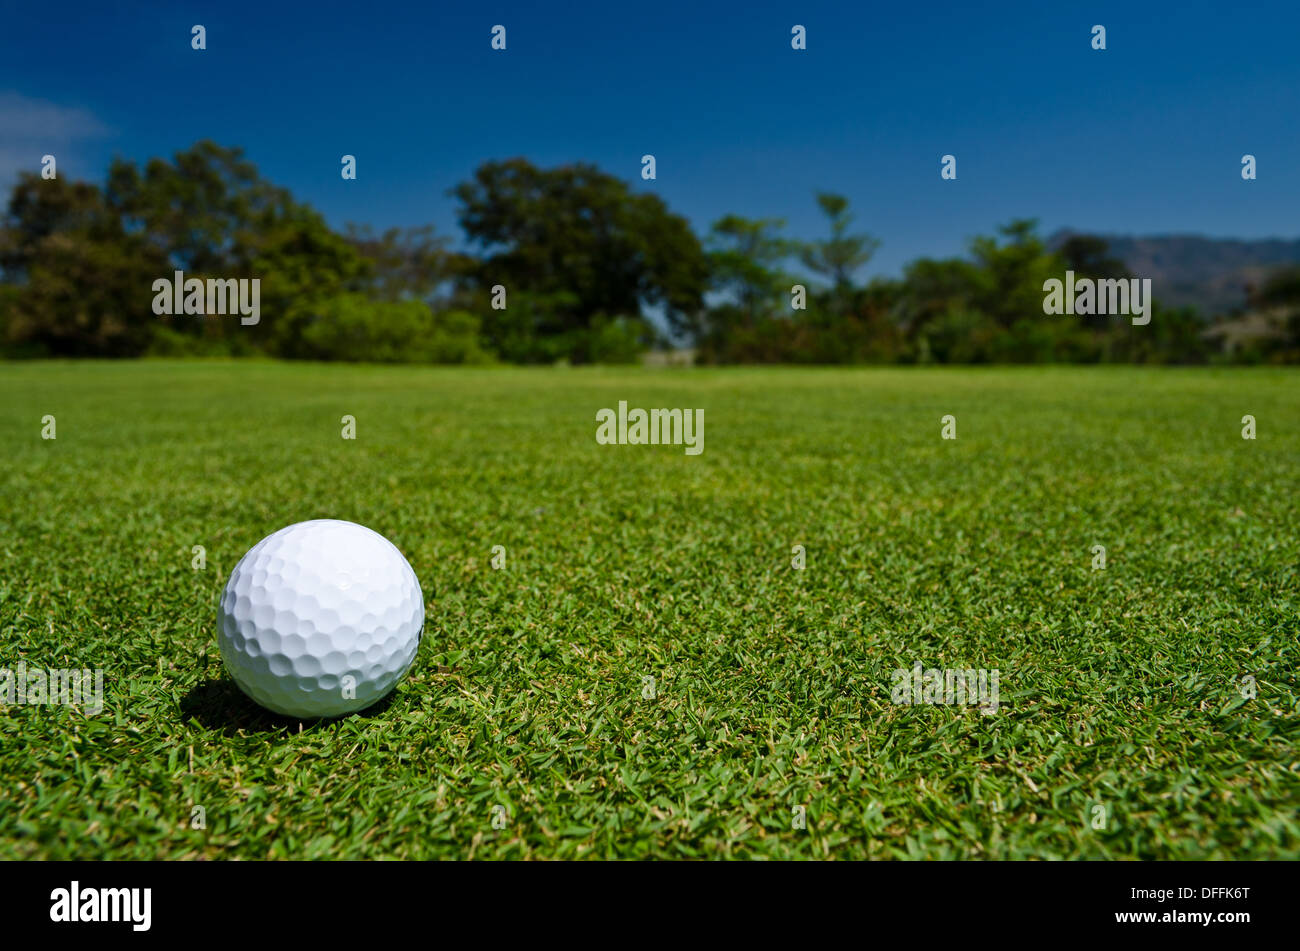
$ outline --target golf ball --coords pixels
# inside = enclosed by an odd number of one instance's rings
[[[337,716],[366,708],[385,696],[408,670],[416,656],[424,621],[424,602],[419,582],[403,554],[383,536],[358,524],[337,520],[313,520],[290,525],[262,539],[237,563],[223,592],[218,611],[218,636],[225,667],[241,689],[256,702],[277,713],[304,719]]]

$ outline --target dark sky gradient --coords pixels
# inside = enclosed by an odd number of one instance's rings
[[[892,273],[915,256],[961,254],[968,239],[1016,216],[1038,217],[1045,234],[1059,227],[1139,234],[1192,233],[1239,237],[1300,235],[1300,15],[1294,2],[1241,7],[1224,3],[1009,3],[993,14],[968,4],[654,3],[422,3],[409,6],[258,3],[4,4],[0,46],[0,183],[53,151],[64,175],[101,180],[110,157],[168,155],[203,137],[243,146],[267,176],[322,210],[332,223],[421,224],[458,235],[447,190],[485,160],[523,155],[542,165],[586,160],[658,194],[702,230],[724,213],[786,217],[794,236],[810,237],[822,231],[812,194],[819,187],[848,194],[863,226],[885,242],[867,273]],[[658,157],[658,182],[639,182],[639,158],[648,151]],[[343,182],[337,171],[344,152],[359,156],[359,181]],[[948,152],[958,157],[958,181],[939,180],[939,157]],[[794,22],[809,28],[809,50],[796,54],[788,42]],[[497,22],[508,27],[508,51],[489,50],[489,29]],[[1107,25],[1109,50],[1094,53],[1089,42],[1092,23]],[[1240,156],[1258,155],[1260,180],[1241,181]],[[208,27],[208,51],[190,51],[190,26]]]

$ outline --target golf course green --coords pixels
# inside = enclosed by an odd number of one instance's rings
[[[0,858],[1163,858],[1300,858],[1300,372],[1284,369],[1033,368],[731,369],[377,367],[258,361],[0,362],[0,668],[103,670],[103,707],[0,700]],[[270,531],[314,517],[358,521],[391,539],[413,566],[426,600],[426,628],[416,663],[388,700],[358,715],[302,725],[262,711],[224,672],[214,626],[219,594],[238,558]],[[598,443],[597,413],[619,406],[702,410],[703,448]],[[898,703],[895,672],[916,668],[997,672],[997,712],[968,703]]]

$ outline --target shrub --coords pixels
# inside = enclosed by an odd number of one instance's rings
[[[304,356],[314,359],[388,363],[484,363],[492,358],[479,344],[479,323],[477,317],[464,311],[433,312],[425,302],[412,300],[395,302],[375,301],[358,294],[345,294],[306,306],[302,334]]]

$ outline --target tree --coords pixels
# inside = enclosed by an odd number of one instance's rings
[[[671,327],[678,331],[694,326],[707,284],[708,269],[704,252],[685,219],[671,213],[658,196],[633,194],[625,183],[585,163],[542,170],[521,157],[507,161],[486,163],[476,170],[473,180],[456,186],[451,193],[459,202],[458,220],[470,240],[485,252],[485,257],[467,270],[461,282],[474,292],[488,341],[506,358],[527,361],[553,359],[556,351],[544,339],[564,340],[564,356],[578,363],[591,359],[591,337],[609,320],[644,324],[642,304],[661,306]],[[487,305],[494,285],[504,286],[508,297],[505,311]],[[527,307],[516,306],[521,297],[529,303]]]
[[[974,308],[974,301],[979,292],[980,277],[975,263],[960,259],[940,259],[920,258],[905,266],[900,297],[899,318],[903,330],[913,339],[917,339],[931,323],[951,312],[963,312]]]
[[[786,359],[796,362],[832,364],[882,363],[894,361],[900,356],[903,340],[896,317],[899,306],[901,287],[899,282],[877,277],[864,288],[816,291],[810,294],[808,309],[794,313],[795,335]]]
[[[435,235],[433,225],[405,229],[389,228],[377,237],[371,227],[349,224],[346,230],[346,239],[369,264],[369,272],[365,281],[368,292],[384,300],[395,301],[410,298],[428,301],[445,284],[464,271],[469,261],[468,256],[452,253],[447,250],[449,238]]]
[[[11,194],[0,242],[0,269],[8,281],[17,283],[25,280],[33,262],[39,255],[42,241],[58,233],[75,231],[95,240],[112,240],[121,236],[121,225],[105,204],[102,192],[93,184],[57,179],[47,181],[32,173],[22,173]]]
[[[707,309],[693,336],[703,362],[773,362],[787,359],[792,345],[789,313],[781,313],[795,278],[781,271],[779,265],[797,249],[794,243],[778,235],[785,222],[780,219],[749,219],[729,214],[713,224],[707,243],[712,289],[724,296]]]
[[[314,210],[304,207],[293,209],[283,217],[270,223],[251,240],[243,252],[249,256],[247,275],[261,279],[263,323],[251,328],[240,327],[237,323],[227,324],[232,332],[259,331],[263,346],[277,355],[292,358],[310,358],[312,349],[304,342],[304,329],[320,317],[320,308],[337,297],[363,289],[372,272],[370,263],[344,238],[331,230]]]
[[[262,179],[253,163],[243,157],[243,149],[222,147],[206,139],[175,155],[170,163],[162,158],[151,159],[141,171],[133,162],[117,158],[110,167],[106,191],[109,205],[119,213],[128,232],[140,234],[152,246],[167,257],[169,265],[193,274],[230,275],[247,271],[260,239],[282,221],[304,211],[305,206],[298,206],[287,191]]]
[[[361,289],[375,268],[355,247],[329,228],[317,211],[294,200],[289,192],[263,179],[254,164],[244,158],[243,151],[204,140],[168,160],[152,158],[142,171],[127,160],[116,160],[110,168],[106,193],[109,204],[120,217],[128,234],[135,235],[166,262],[156,277],[171,277],[171,269],[183,270],[186,278],[259,279],[263,321],[247,328],[218,315],[207,318],[175,318],[168,323],[174,332],[220,337],[237,334],[255,339],[262,348],[288,358],[307,355],[301,334],[318,304],[340,294]]]
[[[1071,235],[1062,243],[1057,252],[1064,262],[1066,268],[1075,272],[1077,276],[1095,279],[1124,279],[1132,276],[1125,263],[1121,259],[1109,256],[1109,244],[1104,238],[1088,235]]]
[[[796,245],[778,234],[785,222],[781,218],[749,219],[735,215],[727,215],[713,224],[709,242],[709,256],[713,287],[731,294],[747,326],[752,327],[775,310],[780,300],[787,299],[792,279],[777,267],[796,249]]]
[[[1088,235],[1072,235],[1063,242],[1056,253],[1064,261],[1064,268],[1073,271],[1077,278],[1096,280],[1130,279],[1132,275],[1123,260],[1110,256],[1108,243],[1104,238]],[[1099,336],[1102,359],[1108,359],[1112,356],[1111,349],[1116,340],[1113,317],[1106,315],[1087,315],[1077,318],[1082,326]]]
[[[1036,221],[1032,219],[1017,219],[998,229],[998,234],[1007,239],[1001,243],[994,237],[980,236],[971,241],[971,249],[978,276],[972,303],[978,310],[994,319],[1001,327],[1008,328],[1022,319],[1043,317],[1043,285],[1047,278],[1064,276],[1060,259],[1049,253],[1036,233]]]
[[[92,185],[25,174],[16,183],[0,233],[0,268],[11,285],[5,295],[4,346],[12,352],[34,355],[75,356],[135,356],[144,352],[152,338],[151,282],[164,272],[164,261],[138,236],[125,233],[117,216],[106,204],[102,192]]]
[[[834,289],[842,297],[844,291],[851,287],[853,275],[870,260],[881,243],[868,234],[848,234],[853,218],[848,210],[849,200],[841,195],[830,193],[816,193],[816,201],[829,220],[831,231],[830,238],[804,244],[800,255],[802,262],[812,271],[829,279]]]

